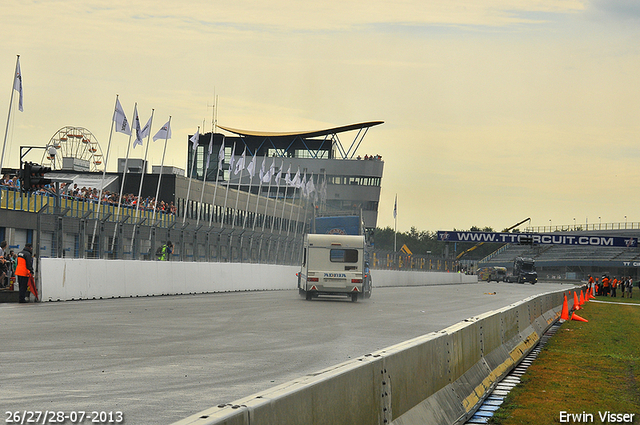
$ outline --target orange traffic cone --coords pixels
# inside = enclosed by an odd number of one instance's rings
[[[565,320],[565,321],[569,320],[568,308],[567,297],[565,293],[564,300],[562,310],[560,318],[561,320]]]
[[[574,313],[573,313],[571,317],[571,320],[579,321],[584,322],[588,322],[588,320],[583,318],[579,316]]]
[[[576,292],[573,292],[574,299],[573,310],[576,311],[581,309],[580,304],[578,299],[577,294]]]
[[[579,304],[580,306],[584,305],[585,302],[585,298],[584,298],[582,290],[580,291]]]

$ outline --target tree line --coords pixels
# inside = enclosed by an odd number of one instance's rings
[[[437,232],[419,230],[414,226],[407,232],[398,232],[396,235],[396,249],[399,250],[405,243],[414,255],[431,255],[437,257],[444,257],[448,245],[448,250],[449,255],[454,257],[462,252],[475,246],[476,242],[456,242],[458,243],[438,241]],[[394,230],[389,227],[384,228],[376,228],[373,232],[373,242],[376,250],[387,251],[394,251]],[[474,260],[482,259],[504,244],[499,243],[485,243],[464,255],[461,259]],[[488,227],[481,228],[473,225],[468,231],[489,232],[494,232],[494,228]],[[453,229],[453,231],[462,231],[459,229]]]

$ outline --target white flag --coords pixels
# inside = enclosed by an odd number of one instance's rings
[[[153,140],[155,141],[159,139],[170,139],[171,137],[171,133],[170,122],[168,122],[154,135]]]
[[[220,148],[218,156],[218,173],[221,169],[222,170],[224,158],[225,158],[224,145],[224,139],[223,141]]]
[[[245,148],[242,155],[238,161],[236,161],[236,167],[235,165],[234,175],[236,175],[240,173],[244,170],[245,166],[246,150],[246,146]]]
[[[16,72],[14,82],[14,86],[13,88],[19,92],[19,101],[18,106],[20,111],[22,112],[23,110],[23,96],[22,77],[19,60],[19,56],[17,59],[16,68]]]
[[[208,148],[208,153],[205,169],[209,169],[210,159],[213,149],[213,143],[214,135],[212,131],[210,142]]]
[[[141,139],[147,137],[149,134],[152,121],[152,117],[150,117],[144,127],[141,129],[140,136]]]
[[[266,157],[263,157],[263,162],[262,160],[261,168],[259,172],[259,177],[261,181],[264,181],[265,173],[265,165]]]
[[[248,172],[252,180],[255,174],[256,158],[258,156],[253,156],[251,162],[248,164],[247,169]]]
[[[287,186],[291,186],[291,182],[292,184],[290,173],[291,165],[290,163],[287,171],[285,175],[285,182]]]
[[[279,186],[279,182],[281,178],[282,174],[282,166],[278,171],[275,177],[276,184]],[[283,164],[284,166],[284,163]]]
[[[199,142],[199,135],[200,137],[199,131],[199,127],[198,129],[194,135],[190,138],[190,140],[192,143],[192,149],[195,151],[197,149]]]
[[[134,126],[136,133],[136,137],[133,144],[133,148],[134,148],[138,145],[142,145],[143,144],[141,135],[142,131],[140,126],[140,122],[137,110],[137,105],[138,104],[134,105]]]
[[[116,132],[120,132],[131,136],[131,130],[128,121],[120,103],[118,98],[116,101],[116,107],[114,113],[113,120],[116,124],[116,129],[115,127]]]
[[[262,180],[265,183],[270,183],[271,180],[275,173],[273,160],[268,171],[264,173]]]
[[[315,186],[313,182],[313,173],[312,173],[306,185],[306,191],[307,195],[309,195],[314,192],[315,192]]]
[[[297,188],[300,188],[300,173],[299,166],[294,177],[291,181],[291,186],[293,186]]]

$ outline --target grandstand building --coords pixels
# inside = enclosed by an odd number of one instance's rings
[[[366,228],[376,227],[384,163],[378,154],[358,154],[358,149],[369,128],[382,124],[381,120],[305,132],[269,132],[249,131],[220,126],[219,128],[231,134],[230,136],[219,133],[208,133],[199,135],[195,156],[192,143],[188,142],[188,156],[187,173],[200,180],[204,177],[208,182],[223,181],[228,182],[230,187],[275,199],[295,201],[302,197],[304,192],[284,183],[288,171],[291,179],[299,172],[301,178],[312,181],[315,191],[312,195],[315,205],[330,211],[347,211],[362,210]],[[266,172],[279,173],[280,180],[269,185],[260,183],[260,168]],[[229,164],[238,164],[244,154],[244,171],[237,174],[229,171]],[[357,132],[349,146],[344,145],[339,136],[349,132]],[[222,169],[218,170],[220,146],[225,143],[225,159]],[[254,156],[256,160],[255,171],[252,177],[246,168]],[[182,204],[181,199],[176,199],[177,205]],[[209,151],[211,152],[207,167]]]
[[[477,268],[491,266],[506,267],[510,270],[516,257],[529,257],[535,259],[539,280],[552,279],[571,279],[586,280],[590,274],[595,278],[605,274],[611,276],[631,276],[636,282],[640,277],[640,249],[637,245],[625,247],[601,246],[545,245],[533,245],[507,244],[478,262]],[[554,232],[553,235],[563,235],[576,237],[583,236],[609,236],[629,238],[640,238],[640,223],[616,223],[606,225],[609,229],[601,230]]]

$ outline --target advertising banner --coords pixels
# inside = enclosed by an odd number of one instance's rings
[[[486,232],[456,231],[437,231],[438,240],[448,242],[466,242],[507,243],[554,245],[592,246],[609,247],[638,247],[638,238],[631,237],[606,236],[587,234],[570,234],[550,233],[546,234],[538,233],[508,233]]]

